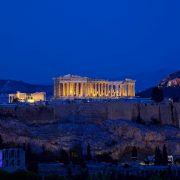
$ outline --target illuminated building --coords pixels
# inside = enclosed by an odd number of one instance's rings
[[[134,97],[135,95],[135,81],[130,79],[126,79],[123,81],[111,81],[103,80],[91,79],[87,77],[83,77],[74,75],[65,75],[65,76],[54,78],[54,97],[55,99],[64,98],[100,98],[98,97],[104,98],[125,97]]]
[[[7,148],[5,149],[1,149],[0,152],[0,169],[3,170],[10,172],[14,172],[20,170],[18,171],[22,170],[26,170],[25,159],[25,151],[23,149],[19,148]]]
[[[9,94],[9,103],[20,102],[35,103],[35,102],[44,101],[46,100],[46,93],[44,92],[38,92],[29,94],[27,93],[22,93],[18,91],[16,94]]]

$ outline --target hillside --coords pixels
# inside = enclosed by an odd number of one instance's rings
[[[161,81],[160,82],[157,86],[158,86],[162,87],[164,94],[165,97],[168,98],[173,98],[180,99],[180,71],[178,71],[176,72],[171,74],[165,78]],[[146,90],[139,93],[136,95],[144,98],[148,98],[151,97],[151,94],[154,87],[150,87],[152,88],[146,89]]]
[[[160,82],[160,86],[165,87],[180,87],[180,71],[178,71],[176,72],[171,74]]]
[[[42,92],[40,91],[46,92],[47,96],[52,96],[53,91],[53,87],[50,85],[42,85],[30,84],[22,81],[8,80],[0,80],[0,93],[5,94],[15,93],[15,92],[19,91],[29,93],[38,92]]]
[[[140,152],[144,153],[153,154],[156,146],[162,147],[165,143],[167,146],[169,154],[178,155],[180,150],[180,145],[179,141],[180,133],[178,128],[165,126],[160,127],[152,126],[146,126],[137,124],[129,121],[123,120],[107,120],[101,123],[84,123],[68,122],[64,123],[60,122],[53,123],[39,124],[27,124],[23,121],[6,119],[0,119],[0,133],[5,143],[10,143],[20,144],[29,143],[35,152],[41,152],[43,146],[49,150],[53,151],[57,151],[60,147],[66,150],[68,150],[77,144],[81,144],[81,146],[85,149],[88,143],[89,143],[92,149],[93,154],[100,154],[106,152],[110,152],[113,158],[117,159],[124,156],[133,146],[136,146]]]

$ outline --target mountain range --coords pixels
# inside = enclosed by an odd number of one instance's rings
[[[44,85],[30,84],[22,81],[10,80],[0,80],[0,94],[7,94],[14,93],[18,91],[27,93],[40,92],[46,92],[47,97],[48,96],[52,96],[53,92],[53,88],[52,85]]]

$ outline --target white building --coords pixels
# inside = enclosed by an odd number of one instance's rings
[[[17,93],[13,94],[9,94],[9,103],[20,102],[33,103],[43,101],[47,100],[46,99],[46,94],[45,92],[41,92],[31,93],[32,94],[28,93],[24,93],[17,91]]]
[[[0,169],[10,172],[14,172],[20,170],[26,170],[25,159],[25,151],[21,148],[6,148],[8,149],[4,149],[0,150]]]

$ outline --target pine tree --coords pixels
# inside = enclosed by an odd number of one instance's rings
[[[164,145],[163,148],[163,164],[166,165],[168,164],[168,157],[166,145]]]

